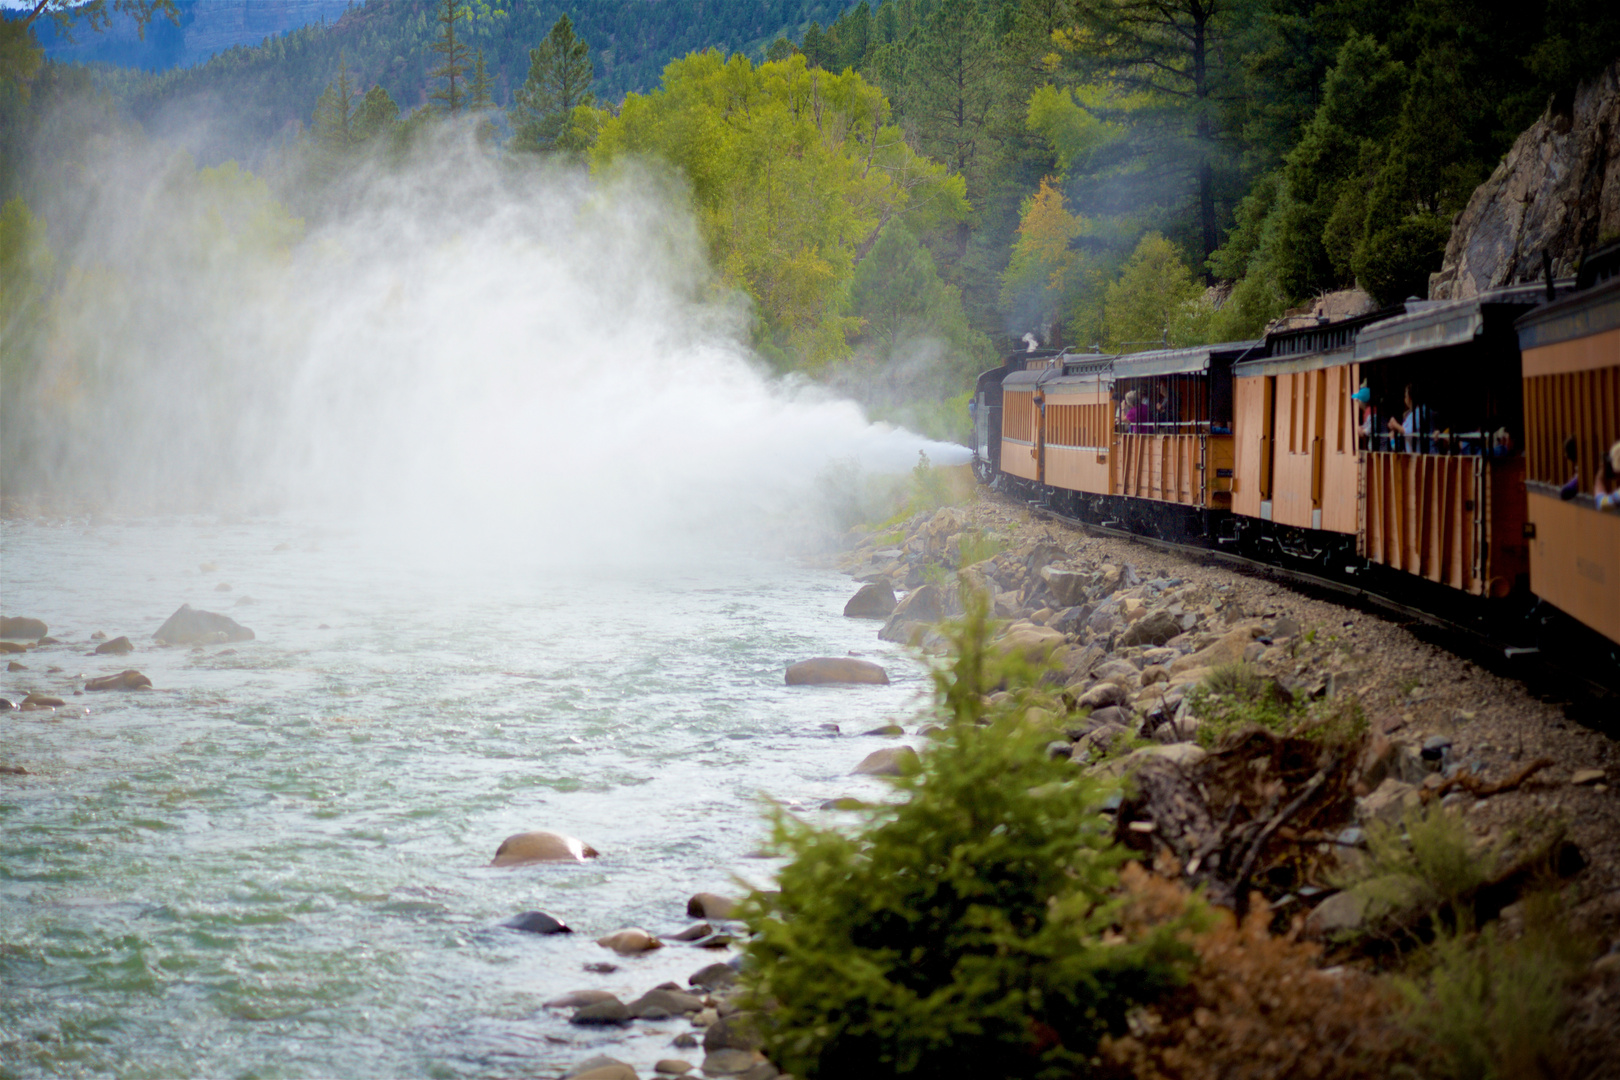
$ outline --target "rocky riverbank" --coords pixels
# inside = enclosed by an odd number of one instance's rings
[[[1008,501],[988,497],[913,517],[897,530],[856,536],[838,565],[864,584],[868,612],[874,595],[893,588],[896,601],[878,635],[931,648],[941,643],[931,623],[961,612],[961,584],[991,596],[1004,647],[1047,659],[1051,696],[1031,708],[1030,719],[1053,729],[1048,753],[1070,757],[1080,768],[1133,777],[1118,812],[1117,836],[1160,874],[1201,887],[1210,899],[1242,909],[1251,894],[1263,895],[1304,934],[1326,943],[1325,962],[1361,960],[1353,941],[1373,914],[1362,891],[1338,888],[1366,855],[1368,830],[1438,805],[1463,821],[1486,880],[1473,895],[1481,917],[1515,933],[1531,887],[1558,891],[1566,924],[1595,954],[1577,985],[1566,1043],[1574,1075],[1620,1075],[1620,750],[1613,739],[1570,718],[1595,712],[1575,687],[1528,687],[1509,673],[1492,671],[1424,639],[1423,627],[1311,597],[1281,585],[1123,539],[1090,535]]]

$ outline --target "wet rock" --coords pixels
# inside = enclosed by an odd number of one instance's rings
[[[824,801],[820,805],[818,809],[846,811],[863,809],[867,806],[864,801],[851,797],[846,796]]]
[[[723,920],[731,918],[737,902],[721,895],[705,892],[701,892],[690,897],[686,909],[689,916],[715,920]]]
[[[683,1015],[698,1012],[702,1007],[702,999],[694,995],[683,993],[677,990],[655,989],[648,991],[627,1006],[631,1016],[642,1019],[651,1018],[644,1015],[651,1010],[660,1010],[667,1016]]]
[[[706,922],[699,922],[676,933],[668,936],[669,940],[683,942],[692,942],[708,937],[714,933],[714,928]]]
[[[582,1072],[571,1074],[567,1080],[639,1080],[639,1075],[631,1066],[621,1063],[601,1066]]]
[[[875,582],[863,586],[847,603],[843,611],[845,617],[862,618],[887,619],[894,611],[898,603],[892,588],[887,582]]]
[[[672,1045],[678,1048],[685,1049],[690,1049],[698,1046],[698,1040],[691,1032],[682,1032],[675,1037],[672,1041]]]
[[[738,971],[728,963],[715,963],[706,966],[693,973],[688,979],[689,985],[696,986],[711,991],[722,989],[735,985],[738,977]]]
[[[915,772],[919,766],[918,755],[909,745],[880,749],[866,756],[852,771],[851,775],[895,776]]]
[[[706,1052],[702,1068],[706,1076],[739,1076],[746,1073],[763,1060],[763,1056],[756,1051],[751,1051],[727,1048]]]
[[[7,666],[7,670],[12,672],[28,670],[27,666],[17,661],[10,661]]]
[[[1161,608],[1145,614],[1130,625],[1122,635],[1118,643],[1122,647],[1145,645],[1159,646],[1182,632],[1179,619]]]
[[[679,1059],[662,1059],[654,1064],[654,1071],[659,1074],[670,1075],[683,1075],[693,1068],[690,1063]]]
[[[52,708],[65,706],[65,701],[61,698],[36,692],[30,692],[22,702],[23,706],[31,705]]]
[[[722,1049],[757,1050],[763,1046],[763,1039],[758,1027],[755,1014],[750,1011],[738,1011],[727,1016],[723,1016],[706,1029],[703,1039],[703,1047],[707,1052]]]
[[[905,734],[903,727],[893,724],[889,724],[866,731],[862,734],[873,736],[897,737]]]
[[[10,641],[0,640],[0,654],[17,654],[27,652],[27,647],[23,645]]]
[[[42,621],[34,618],[14,617],[0,617],[0,638],[23,640],[37,640],[48,635],[48,626]]]
[[[30,775],[27,769],[21,766],[4,765],[0,765],[0,775],[12,775],[21,776]]]
[[[500,925],[529,933],[544,935],[572,933],[571,927],[555,917],[542,911],[526,911],[505,921]]]
[[[17,705],[8,699],[4,698],[0,698],[0,710],[11,710],[17,708]]]
[[[90,679],[83,685],[86,691],[106,691],[151,689],[153,684],[149,678],[137,670],[127,669],[119,673]]]
[[[638,1080],[638,1076],[633,1067],[617,1059],[604,1055],[598,1055],[578,1064],[568,1071],[562,1074],[562,1080]]]
[[[192,644],[234,643],[254,639],[254,633],[225,615],[192,609],[189,605],[182,605],[153,635],[154,639],[169,645]]]
[[[899,643],[910,643],[920,628],[940,621],[949,615],[949,605],[939,589],[929,584],[924,584],[915,589],[898,604],[879,633],[879,639]]]
[[[889,680],[883,667],[869,661],[845,657],[823,657],[797,662],[786,670],[786,685],[872,684],[887,685]]]
[[[573,991],[556,998],[544,1002],[544,1007],[553,1008],[575,1008],[610,1000],[617,1000],[616,996],[607,991],[596,989],[586,989]]]
[[[504,840],[498,848],[491,866],[511,866],[553,861],[578,861],[598,857],[598,852],[589,845],[575,838],[547,831],[535,831],[512,835]]]
[[[596,939],[597,944],[623,955],[636,955],[663,947],[662,942],[655,937],[639,927],[629,927]]]

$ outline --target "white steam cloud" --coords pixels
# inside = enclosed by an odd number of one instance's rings
[[[66,348],[79,372],[95,368],[68,434],[57,431],[50,481],[69,484],[92,466],[117,475],[119,486],[155,498],[181,484],[290,513],[474,542],[499,537],[567,556],[628,557],[654,540],[662,548],[738,539],[810,498],[818,475],[835,461],[875,472],[904,472],[924,450],[936,464],[960,464],[966,451],[867,420],[857,406],[801,381],[772,379],[747,349],[745,307],[707,270],[695,226],[663,184],[641,174],[601,182],[567,170],[514,170],[460,143],[440,148],[430,165],[375,176],[346,192],[347,209],[309,232],[286,261],[211,282],[164,265],[172,251],[140,239],[162,231],[149,217],[167,212],[156,181],[109,168],[105,175],[148,198],[86,201],[86,244],[144,288],[141,313],[76,327]],[[46,368],[40,386],[63,381]]]

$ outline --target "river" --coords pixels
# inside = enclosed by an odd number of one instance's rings
[[[6,614],[41,617],[61,644],[30,651],[0,684],[14,701],[32,688],[64,696],[68,709],[0,715],[0,762],[28,770],[0,778],[0,1077],[525,1077],[550,1075],[601,1051],[648,1071],[687,1022],[639,1022],[625,1031],[577,1028],[542,1001],[585,986],[632,996],[727,955],[675,944],[640,957],[618,958],[592,939],[627,925],[665,934],[685,927],[688,895],[768,882],[774,863],[760,857],[767,796],[823,822],[822,801],[844,795],[878,797],[883,782],[847,774],[863,756],[891,740],[861,733],[893,718],[912,729],[928,683],[922,665],[840,610],[855,586],[844,576],[768,558],[728,555],[626,565],[389,557],[364,535],[261,518],[0,524],[0,597]],[[503,837],[536,828],[578,835],[603,853],[587,865],[494,869],[487,864]],[[254,641],[202,648],[156,647],[151,633],[182,603],[229,614],[257,633]],[[782,671],[794,659],[854,652],[885,664],[889,687],[786,688]],[[84,678],[132,667],[153,679],[151,692],[71,694]],[[501,928],[503,918],[540,908],[565,919],[578,933],[544,938]],[[129,657],[90,655],[95,631],[136,643]]]

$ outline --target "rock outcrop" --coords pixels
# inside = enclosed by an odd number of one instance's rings
[[[1429,297],[1436,300],[1469,298],[1496,287],[1539,280],[1543,274],[1543,252],[1550,258],[1554,277],[1572,276],[1582,252],[1620,235],[1620,60],[1561,100],[1556,97],[1542,116],[1518,138],[1490,178],[1475,191],[1453,227],[1441,270],[1430,278]]]

